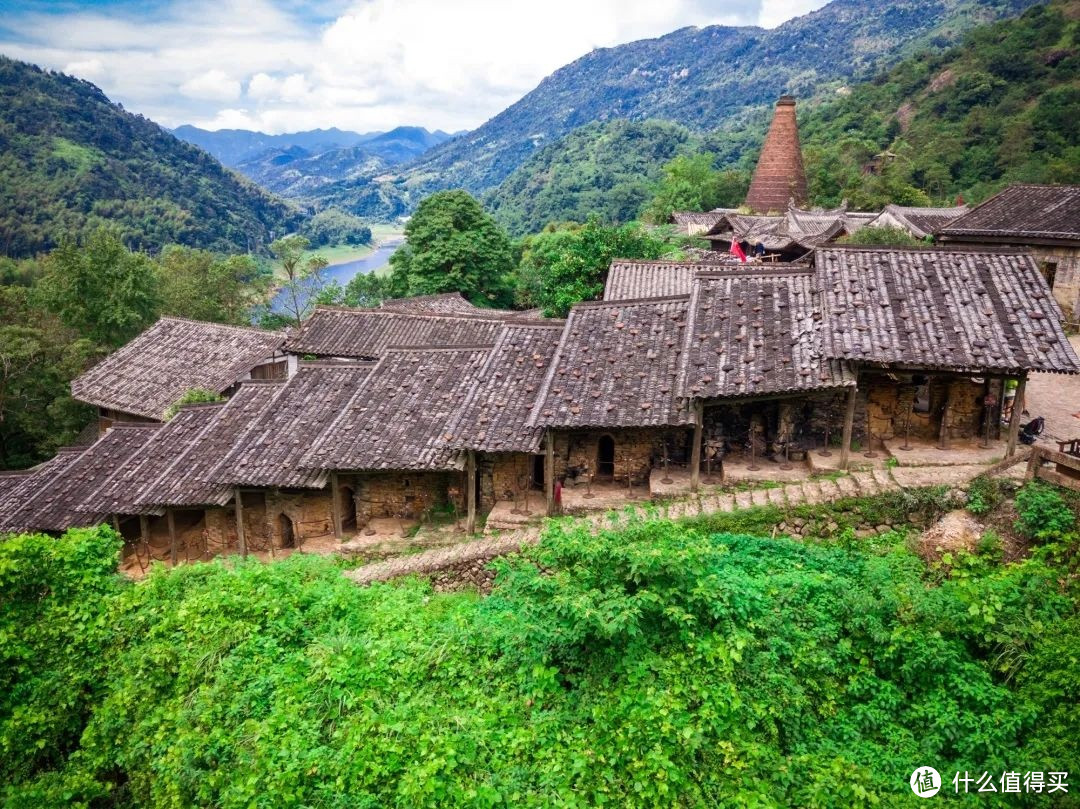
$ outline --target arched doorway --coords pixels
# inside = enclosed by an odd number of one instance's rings
[[[340,492],[342,512],[342,531],[355,531],[357,527],[357,518],[355,492],[350,486],[342,486]]]
[[[615,450],[615,442],[613,437],[605,434],[600,437],[598,442],[597,459],[597,477],[608,478],[614,478]]]
[[[285,548],[291,548],[295,547],[295,534],[292,520],[285,514],[281,513],[278,518],[279,531],[281,539],[280,547]]]

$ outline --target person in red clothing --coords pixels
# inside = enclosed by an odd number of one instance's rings
[[[560,514],[562,508],[561,504],[562,486],[562,479],[556,479],[554,483],[554,493],[553,491],[554,509],[556,514]]]

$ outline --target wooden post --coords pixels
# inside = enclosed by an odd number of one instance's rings
[[[330,480],[332,499],[332,519],[334,534],[336,538],[341,539],[343,535],[341,500],[341,496],[337,473],[332,471],[330,475]]]
[[[466,495],[467,515],[466,530],[469,535],[475,534],[477,505],[476,499],[477,469],[475,451],[469,450],[467,455],[466,470]]]
[[[693,440],[691,451],[690,487],[692,492],[698,492],[700,481],[700,473],[703,425],[703,403],[699,400],[694,403],[694,425]]]
[[[1024,373],[1019,378],[1010,419],[1007,449],[1006,457],[1010,457],[1015,454],[1017,440],[1024,407],[1025,392],[1027,375]]]
[[[177,539],[176,535],[174,517],[172,509],[166,509],[166,515],[168,530],[170,541],[170,559],[171,565],[175,567],[177,563]]]
[[[545,453],[544,480],[546,500],[546,512],[550,516],[555,514],[554,488],[555,477],[554,466],[554,435],[550,428],[545,432]]]
[[[948,424],[949,414],[952,402],[953,386],[951,380],[947,383],[946,394],[946,399],[943,408],[941,418],[941,423],[939,429],[939,443],[938,448],[944,450],[948,450]]]
[[[234,489],[234,495],[235,515],[238,543],[242,556],[247,557],[247,547],[243,519],[243,513],[242,498],[240,489]]]
[[[140,538],[143,543],[149,546],[150,535],[149,530],[149,522],[146,515],[139,515],[140,533]]]
[[[845,412],[842,436],[842,441],[841,454],[839,468],[845,471],[848,467],[850,456],[854,417],[857,394],[857,384],[849,389]]]

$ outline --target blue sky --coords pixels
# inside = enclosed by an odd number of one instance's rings
[[[247,128],[276,133],[331,126],[361,131],[384,130],[407,123],[451,131],[474,128],[524,95],[549,73],[593,49],[660,35],[685,26],[717,24],[771,26],[824,5],[824,0],[547,0],[333,0],[320,3],[291,0],[0,0],[0,53],[77,75],[100,85],[112,99],[169,127],[189,122],[209,128]]]

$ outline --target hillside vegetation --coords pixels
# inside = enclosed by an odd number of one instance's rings
[[[271,229],[279,234],[294,229],[303,219],[301,212],[229,171],[205,152],[181,141],[151,121],[124,111],[89,83],[0,56],[0,255],[23,257],[56,247],[62,237],[81,238],[104,224],[117,228],[128,247],[155,251],[170,243],[224,252],[254,251],[269,243]]]
[[[0,543],[0,636],[5,638],[0,669],[0,793],[9,807],[73,806],[364,807],[419,806],[631,806],[854,807],[919,805],[907,782],[916,766],[935,766],[950,783],[953,771],[1078,771],[1075,709],[1080,694],[1075,534],[1058,531],[1027,561],[1002,565],[990,541],[982,553],[951,555],[930,566],[907,550],[897,533],[855,543],[849,531],[829,542],[758,538],[729,530],[770,530],[774,508],[688,524],[648,520],[596,535],[572,524],[556,524],[519,560],[503,562],[492,595],[436,594],[419,579],[357,588],[332,560],[299,556],[274,564],[236,560],[157,571],[137,585],[114,574],[119,542],[110,528],[74,530],[61,539],[25,535]],[[1054,492],[1036,486],[1020,516],[1054,513],[1070,531],[1075,519]],[[863,500],[859,508],[904,514],[920,501]],[[1072,792],[1054,797],[1058,806],[1077,806]]]
[[[440,188],[461,187],[476,193],[496,187],[535,152],[583,125],[617,119],[673,121],[699,132],[739,123],[747,113],[756,113],[786,91],[804,98],[824,88],[871,78],[876,72],[923,48],[941,49],[957,41],[960,33],[975,25],[1015,14],[1032,5],[1033,0],[909,0],[901,4],[884,0],[835,0],[821,9],[771,29],[718,26],[682,29],[664,36],[596,50],[554,72],[522,99],[475,130],[436,147],[403,172],[404,185],[411,199]]]

